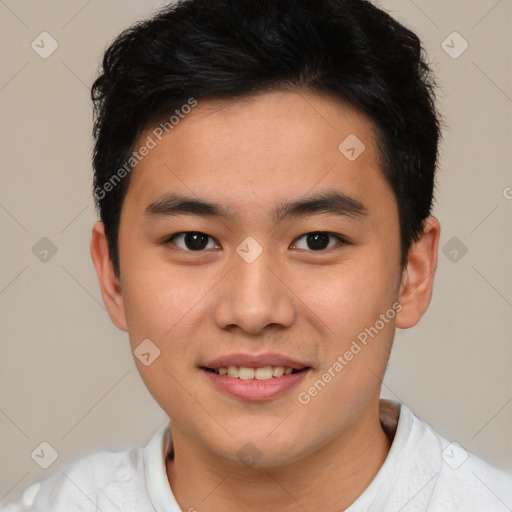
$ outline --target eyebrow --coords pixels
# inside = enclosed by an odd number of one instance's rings
[[[274,208],[271,214],[274,221],[279,222],[285,219],[308,216],[318,214],[329,214],[359,219],[368,215],[369,211],[360,201],[337,190],[330,190],[290,202],[283,203]],[[226,205],[177,194],[167,194],[147,206],[144,213],[144,217],[155,217],[162,216],[167,217],[181,215],[194,215],[208,217],[236,218],[236,212]]]

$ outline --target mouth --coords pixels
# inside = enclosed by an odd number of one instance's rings
[[[215,390],[220,391],[225,395],[246,401],[262,401],[274,399],[281,396],[286,396],[286,393],[299,385],[313,369],[311,366],[285,356],[267,353],[257,356],[245,354],[234,354],[218,358],[199,367],[202,373]]]
[[[232,366],[222,366],[215,368],[201,367],[203,370],[233,379],[266,381],[272,379],[280,378],[286,375],[290,375],[303,372],[309,369],[309,367],[295,368],[287,366],[266,366],[258,367]]]

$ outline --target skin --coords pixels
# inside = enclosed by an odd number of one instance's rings
[[[160,356],[148,367],[134,360],[149,391],[171,419],[175,457],[167,461],[168,479],[182,510],[218,511],[307,510],[339,511],[351,505],[374,478],[386,457],[391,443],[379,423],[379,393],[396,328],[410,328],[418,322],[430,303],[441,227],[434,217],[427,218],[421,239],[411,247],[406,268],[400,269],[399,219],[395,196],[381,174],[372,121],[340,101],[308,92],[276,91],[228,102],[202,100],[134,169],[122,209],[119,233],[120,281],[114,274],[101,221],[93,227],[91,250],[105,304],[115,325],[129,334],[132,351],[147,337],[160,348]],[[301,360],[312,368],[299,386],[270,401],[252,402],[222,394],[197,366],[222,355],[239,352],[257,354],[272,351]],[[333,188],[358,200],[369,210],[366,216],[359,218],[322,213],[275,222],[269,214],[276,205]],[[145,216],[147,206],[169,191],[228,205],[236,215],[232,218],[214,218],[195,215]],[[403,309],[305,406],[296,395],[312,386],[360,334],[398,301]],[[355,161],[349,161],[337,148],[349,134],[356,134],[367,148]],[[189,250],[182,237],[169,239],[171,235],[197,230],[212,237],[202,252]],[[318,252],[311,248],[304,235],[318,230],[346,237],[348,244],[330,237],[328,247]],[[248,264],[235,250],[250,235],[264,250],[254,262]],[[236,455],[250,441],[262,456],[255,466],[248,467]],[[142,133],[141,142],[152,132]]]

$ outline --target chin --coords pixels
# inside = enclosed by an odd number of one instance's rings
[[[264,428],[255,428],[252,424],[244,430],[238,430],[238,434],[228,439],[224,436],[225,443],[216,442],[210,448],[218,457],[241,466],[252,468],[268,468],[288,465],[305,457],[313,448],[308,449],[304,436],[296,429],[292,432],[283,428],[278,436],[276,432],[276,426],[280,423],[274,420],[273,425],[268,425]]]

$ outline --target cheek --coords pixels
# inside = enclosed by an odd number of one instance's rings
[[[164,248],[160,248],[150,245],[148,241],[140,238],[124,236],[120,233],[120,251],[123,256],[121,260],[121,274],[123,297],[128,321],[135,330],[151,328],[153,336],[163,336],[170,328],[190,311],[200,298],[205,294],[208,287],[210,278],[207,273],[195,266],[179,266],[171,263],[166,255]]]
[[[188,403],[188,398],[179,384],[187,378],[189,369],[195,358],[194,347],[190,341],[194,336],[198,315],[201,309],[201,298],[207,294],[207,286],[204,280],[202,286],[190,276],[168,268],[163,270],[147,260],[144,265],[136,265],[127,258],[124,270],[128,277],[123,285],[123,295],[131,347],[138,370],[146,386],[154,398],[166,412],[182,411],[179,404]],[[137,353],[147,353],[158,354],[147,366],[142,359],[138,360]],[[142,351],[139,347],[143,347],[144,340],[150,340],[151,344]]]
[[[394,276],[387,265],[375,258],[374,254],[367,258],[363,256],[323,270],[310,272],[305,278],[301,278],[296,284],[297,294],[306,306],[306,311],[313,313],[312,318],[321,325],[329,337],[335,337],[341,340],[346,340],[377,320],[392,304],[395,299],[394,286]]]

